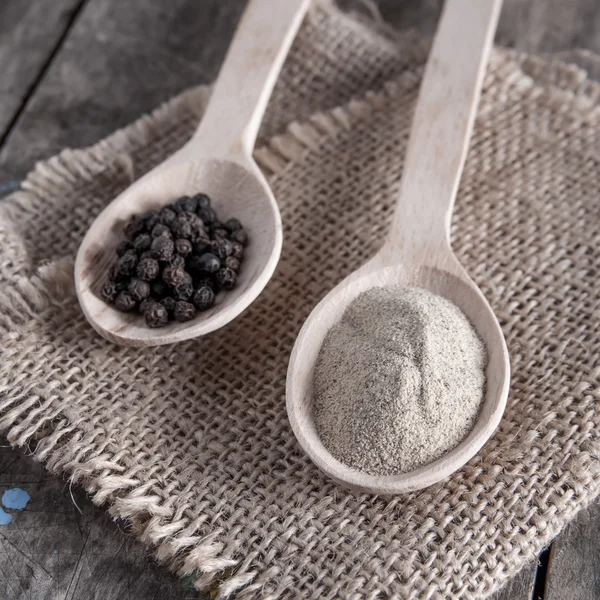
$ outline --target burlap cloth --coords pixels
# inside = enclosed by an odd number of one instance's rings
[[[72,290],[73,259],[83,234],[101,208],[131,182],[182,144],[197,123],[208,93],[206,88],[190,90],[157,111],[89,149],[64,152],[39,166],[1,207],[0,428],[14,446],[25,446],[51,470],[85,486],[97,504],[106,504],[113,515],[129,519],[133,531],[162,563],[222,598],[287,598],[402,599],[481,598],[491,593],[542,549],[581,508],[598,495],[600,484],[600,333],[599,328],[600,190],[600,87],[573,66],[496,50],[492,58],[453,221],[453,247],[498,312],[508,343],[514,372],[507,411],[497,432],[473,460],[447,480],[428,489],[391,499],[349,493],[323,476],[299,449],[286,418],[284,388],[288,358],[294,339],[310,310],[327,291],[375,252],[384,237],[402,171],[403,154],[427,45],[415,34],[396,35],[343,15],[325,4],[313,8],[289,57],[267,113],[256,153],[280,204],[285,230],[283,254],[274,278],[249,311],[225,328],[205,338],[172,346],[138,350],[107,343],[86,323]]]

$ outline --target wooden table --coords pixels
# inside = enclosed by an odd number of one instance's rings
[[[49,156],[66,146],[88,146],[189,86],[214,79],[245,0],[1,0],[0,5],[0,196],[17,188],[22,177],[38,159]],[[199,597],[188,584],[173,577],[146,557],[145,548],[126,534],[126,524],[113,522],[103,510],[95,507],[83,491],[47,474],[37,463],[0,441],[0,493],[15,486],[27,490],[33,499],[11,524],[0,526],[0,598],[7,600],[185,600]],[[600,506],[596,505],[587,510],[541,555],[538,565],[533,564],[511,582],[494,600],[587,600],[600,599]],[[506,0],[496,42],[531,52],[564,52],[579,47],[600,53],[600,4],[595,0]],[[438,0],[379,0],[382,15],[397,27],[415,26],[432,33],[442,1]]]

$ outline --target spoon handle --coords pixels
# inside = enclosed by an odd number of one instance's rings
[[[399,252],[406,260],[422,263],[432,251],[449,248],[451,214],[466,156],[487,63],[501,6],[501,0],[446,0],[425,70],[419,93],[406,154],[399,196],[387,243],[385,254],[397,262]]]
[[[250,0],[236,31],[216,81],[205,113],[192,142],[200,148],[204,146],[211,156],[219,155],[228,156],[238,154],[251,155],[263,114],[280,70],[311,0]]]

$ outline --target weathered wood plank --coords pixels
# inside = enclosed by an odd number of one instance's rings
[[[511,578],[503,588],[498,592],[492,595],[489,600],[531,600],[532,593],[536,575],[537,563],[533,561],[520,571],[515,577]]]
[[[36,160],[51,155],[64,147],[89,145],[187,87],[212,80],[217,72],[239,14],[246,0],[193,2],[186,0],[159,1],[150,3],[139,0],[124,3],[111,0],[93,0],[84,10],[41,85],[0,154],[0,182],[21,178]],[[551,52],[571,49],[575,46],[584,47],[600,52],[600,12],[594,0],[505,0],[496,42],[532,52]],[[389,22],[401,28],[413,26],[430,33],[434,30],[443,0],[379,0],[381,12]],[[345,0],[344,4],[351,4],[356,0]]]
[[[55,0],[51,2],[44,0],[3,0],[0,5],[0,140],[5,135],[6,131],[23,105],[51,56],[54,49],[60,41],[75,14],[84,0]]]
[[[223,3],[218,0],[167,0],[152,2],[137,0],[125,3],[115,0],[91,0],[84,9],[5,145],[0,168],[0,196],[2,180],[20,178],[36,159],[55,153],[63,147],[87,145],[129,122],[189,86],[210,81],[215,77],[245,0]],[[82,515],[74,506],[67,483],[44,473],[40,466],[16,452],[5,448],[0,451],[0,492],[16,485],[31,493],[32,501],[25,511],[15,515],[12,523],[0,528],[0,597],[9,600],[115,600],[125,598],[129,600],[198,600],[198,594],[147,558],[145,547],[120,531],[125,525],[115,526],[103,509],[95,507],[80,488],[71,490]]]
[[[86,5],[34,97],[29,102],[25,112],[0,153],[0,182],[21,178],[36,160],[53,154],[66,146],[83,146],[92,144],[116,129],[125,125],[188,87],[214,80],[246,0],[207,0],[199,2],[193,0],[145,1],[92,0]]]
[[[498,44],[533,53],[547,53],[582,48],[600,53],[600,7],[596,0],[511,0],[505,0],[500,18],[496,40]],[[383,17],[399,28],[416,26],[424,32],[433,33],[444,0],[380,0],[379,4]]]
[[[63,147],[89,145],[187,87],[214,79],[245,0],[222,2],[218,0],[129,0],[90,0],[86,6],[0,152],[0,196],[3,179],[21,177],[37,159],[51,155]],[[28,510],[16,515],[12,524],[0,528],[0,597],[12,600],[87,600],[108,598],[186,600],[197,595],[146,558],[143,547],[120,531],[102,509],[95,508],[80,489],[71,490],[82,514],[73,505],[67,484],[45,473],[40,466],[10,449],[0,449],[0,491],[18,484],[33,496]],[[497,42],[531,51],[546,52],[585,47],[600,52],[600,9],[593,0],[505,0]],[[432,33],[442,0],[380,0],[383,16],[399,27],[414,26]],[[523,600],[530,598],[535,566],[534,562],[497,594],[494,600]],[[75,6],[77,0],[32,1],[4,0],[0,7],[0,48],[4,47],[6,6],[48,5],[46,11],[58,11],[57,6]],[[19,68],[30,59],[17,49],[10,51],[11,67]],[[33,15],[46,30],[52,17],[42,10]],[[597,534],[600,514],[590,524]]]
[[[76,487],[70,490],[67,483],[45,472],[42,466],[4,445],[0,450],[0,496],[8,489],[19,488],[29,493],[31,499],[24,511],[11,511],[12,523],[0,527],[0,598],[7,600],[119,600],[123,599],[198,600],[198,594],[183,582],[160,567],[148,558],[144,547],[125,533],[125,523],[115,525],[104,510],[93,505],[82,490]]]
[[[553,543],[550,555],[548,574],[546,581],[544,600],[590,600],[600,598],[600,504],[594,504],[588,509],[581,512],[578,516]]]

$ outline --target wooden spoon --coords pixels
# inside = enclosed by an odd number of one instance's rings
[[[509,358],[503,334],[495,316],[483,295],[461,266],[450,247],[450,223],[452,209],[467,151],[487,61],[502,0],[447,0],[434,41],[417,102],[396,211],[387,241],[376,256],[333,289],[313,310],[300,332],[292,352],[287,377],[287,411],[294,432],[301,446],[321,470],[343,485],[366,493],[393,494],[420,489],[443,479],[462,466],[479,451],[498,425],[506,404],[509,382]],[[352,469],[334,458],[325,447],[318,436],[313,418],[313,376],[318,354],[325,336],[355,298],[370,288],[391,285],[419,286],[449,299],[464,311],[487,346],[488,358],[486,392],[480,416],[470,435],[457,447],[435,462],[411,472],[395,476],[376,476]]]
[[[271,277],[280,256],[282,241],[281,218],[275,199],[265,179],[251,156],[261,119],[282,64],[311,0],[251,0],[241,20],[215,85],[202,121],[191,140],[167,160],[138,180],[108,205],[97,218],[87,233],[78,251],[75,267],[76,291],[84,313],[94,328],[107,339],[124,344],[143,346],[171,343],[206,334],[223,326],[240,314],[260,293]],[[221,220],[235,216],[244,224],[250,239],[236,286],[231,292],[218,294],[216,306],[186,323],[174,323],[159,329],[149,329],[139,315],[123,313],[102,301],[98,294],[115,255],[116,247],[122,237],[122,225],[129,217],[172,202],[182,195],[193,195],[201,191],[209,195]]]

